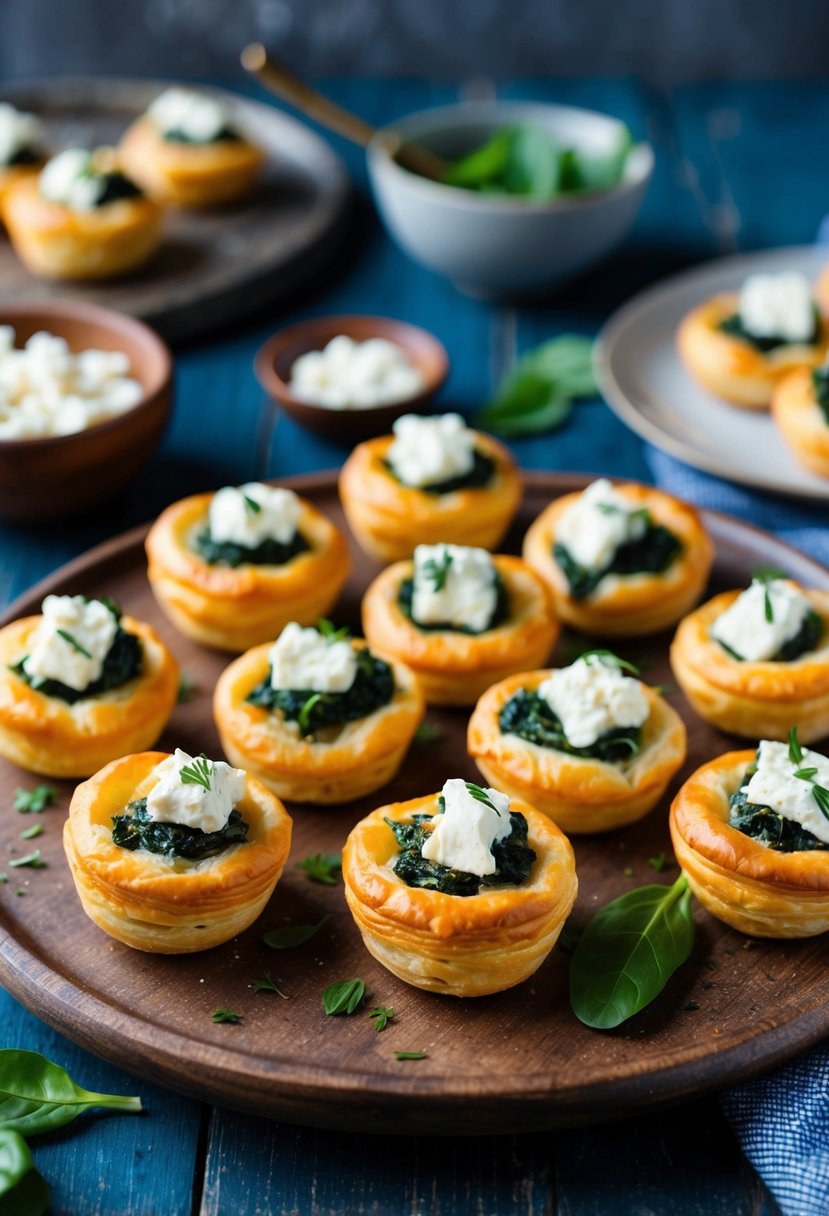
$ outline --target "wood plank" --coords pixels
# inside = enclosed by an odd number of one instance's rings
[[[4,991],[0,990],[1,1046],[39,1051],[66,1069],[78,1084],[98,1092],[140,1095],[144,1111],[141,1115],[86,1114],[62,1131],[33,1138],[30,1145],[37,1166],[52,1188],[51,1216],[190,1216],[195,1166],[199,1158],[200,1105],[131,1075],[89,1054],[32,1015]]]

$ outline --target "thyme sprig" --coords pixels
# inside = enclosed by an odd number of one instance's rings
[[[92,660],[93,656],[71,633],[64,629],[59,628],[55,631],[61,638],[77,652],[88,659]]]
[[[440,592],[445,587],[453,560],[453,556],[448,550],[444,549],[442,556],[438,558],[430,558],[423,564],[422,571],[425,578],[431,582],[435,592]]]
[[[212,786],[212,781],[214,774],[214,764],[207,759],[203,752],[190,764],[182,767],[179,774],[181,783],[185,785],[189,784],[198,785],[210,793]]]

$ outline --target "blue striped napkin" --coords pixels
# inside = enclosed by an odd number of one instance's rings
[[[721,1101],[746,1154],[778,1202],[783,1216],[826,1216],[829,1211],[829,1046],[818,1047],[782,1068],[729,1092]],[[657,485],[698,505],[728,512],[774,533],[829,566],[829,507],[771,497],[731,484],[690,467],[652,447],[645,454]]]

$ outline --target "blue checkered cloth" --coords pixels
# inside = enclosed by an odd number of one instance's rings
[[[723,1096],[723,1107],[736,1132],[745,1153],[774,1196],[784,1216],[826,1216],[829,1211],[829,1047],[822,1045],[774,1072],[743,1085]],[[648,447],[647,460],[657,484],[698,505],[728,512],[774,533],[829,566],[829,507],[769,497],[728,483],[687,466],[663,452]]]

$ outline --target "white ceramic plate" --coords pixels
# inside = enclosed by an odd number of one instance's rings
[[[814,475],[797,463],[768,414],[739,409],[715,398],[699,386],[685,369],[675,347],[675,332],[685,313],[716,292],[737,290],[749,273],[794,270],[814,280],[829,261],[829,250],[816,246],[785,248],[720,259],[671,278],[636,296],[612,316],[599,336],[596,358],[597,373],[602,393],[619,417],[643,438],[689,464],[738,483],[788,495],[829,501],[829,481]]]

